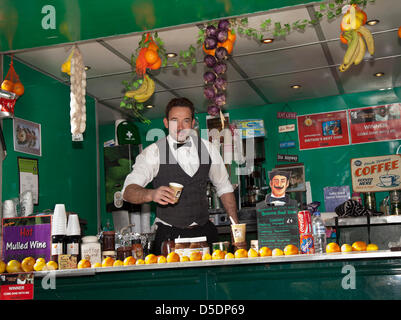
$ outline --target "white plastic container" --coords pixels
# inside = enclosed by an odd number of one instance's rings
[[[81,257],[82,259],[86,259],[90,261],[91,265],[93,265],[96,263],[101,263],[101,245],[98,241],[98,238],[95,236],[86,236],[82,238],[81,251]]]

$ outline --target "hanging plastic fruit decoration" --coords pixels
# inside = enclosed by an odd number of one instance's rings
[[[357,65],[362,62],[367,49],[371,56],[373,56],[375,50],[373,37],[369,29],[365,26],[367,19],[366,13],[353,3],[343,17],[340,25],[341,29],[340,39],[343,43],[349,45],[343,59],[343,62],[338,69],[342,72],[347,71],[352,64]]]
[[[236,37],[233,31],[230,29],[231,25],[229,21],[224,19],[219,21],[217,25],[208,25],[205,30],[205,39],[202,47],[205,53],[204,62],[206,66],[209,70],[204,73],[203,78],[205,84],[204,91],[205,98],[209,100],[210,103],[207,110],[208,114],[212,116],[220,115],[223,129],[224,127],[224,118],[221,109],[226,103],[226,93],[227,81],[226,79],[227,65],[225,61],[233,51],[233,48]]]
[[[1,89],[2,89],[9,92],[14,93],[19,97],[23,95],[24,93],[24,87],[22,83],[20,81],[19,77],[14,68],[13,63],[13,56],[11,56],[10,68],[9,69],[6,76],[1,85]]]

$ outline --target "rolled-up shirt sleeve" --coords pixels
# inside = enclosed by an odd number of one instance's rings
[[[207,142],[208,150],[212,161],[209,173],[209,177],[213,185],[215,186],[218,197],[226,193],[233,192],[234,189],[229,179],[229,176],[225,166],[222,158],[217,148],[208,141]]]
[[[146,187],[153,179],[157,175],[159,168],[159,151],[156,144],[152,144],[146,148],[136,157],[134,165],[132,166],[132,170],[125,179],[123,187],[121,191],[123,195],[127,186],[131,184],[136,184],[142,187]]]

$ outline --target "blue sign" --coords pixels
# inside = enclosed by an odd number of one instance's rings
[[[285,142],[280,142],[280,149],[292,148],[295,147],[295,141],[283,141]]]

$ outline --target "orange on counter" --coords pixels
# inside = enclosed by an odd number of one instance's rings
[[[139,259],[136,261],[136,265],[140,265],[145,264],[145,261],[143,259]]]
[[[272,255],[273,256],[280,256],[284,255],[284,253],[281,249],[277,248],[275,248],[274,250],[273,248]]]
[[[13,273],[22,272],[23,270],[21,268],[21,263],[19,261],[15,260],[11,260],[7,263],[6,267],[6,271],[9,273]]]
[[[230,252],[225,255],[225,259],[235,259],[235,257],[233,253]]]
[[[202,256],[202,260],[212,260],[212,256],[208,253],[207,253]]]
[[[24,258],[21,264],[21,267],[24,272],[32,272],[34,270],[33,266],[35,265],[36,261],[33,257],[27,257],[25,258]]]
[[[352,252],[352,246],[348,244],[343,244],[341,247],[341,252]]]
[[[217,260],[226,258],[225,257],[225,253],[219,249],[215,250],[212,254],[212,260]]]
[[[160,255],[158,256],[157,257],[157,263],[159,264],[163,263],[167,263],[167,260],[165,256],[161,255]]]
[[[298,248],[294,245],[292,244],[287,245],[284,249],[284,255],[295,255],[299,253],[299,252]]]
[[[113,267],[117,267],[125,265],[123,263],[123,261],[119,260],[115,260],[113,264]]]
[[[253,257],[257,257],[259,256],[258,251],[253,248],[250,248],[248,251],[247,255],[252,258]]]
[[[33,267],[34,269],[34,271],[41,271],[45,268],[46,264],[45,260],[42,258],[38,259],[37,259]]]
[[[190,261],[201,261],[202,259],[202,253],[199,251],[193,251],[195,252],[191,252],[189,259],[190,257]]]
[[[48,270],[56,270],[58,269],[58,265],[57,262],[53,261],[48,261],[46,264],[47,271]]]
[[[97,262],[90,267],[94,268],[98,268],[102,267],[102,264],[98,262]]]
[[[261,257],[270,256],[272,255],[272,250],[270,248],[266,247],[261,247],[263,248],[259,249],[259,254]]]
[[[367,247],[367,244],[363,241],[357,241],[352,244],[352,250],[355,251],[366,251]]]
[[[190,261],[190,258],[188,256],[184,256],[179,260],[182,262],[186,262]]]
[[[148,254],[145,258],[145,264],[152,264],[157,263],[157,256],[153,254]]]
[[[112,267],[114,263],[115,260],[111,257],[107,257],[103,259],[102,263],[102,267]]]
[[[0,273],[4,273],[6,270],[6,263],[4,261],[0,260]]]
[[[125,258],[123,264],[125,265],[123,266],[134,265],[136,264],[136,260],[133,256],[129,256]]]
[[[248,257],[248,253],[247,250],[243,249],[237,249],[234,254],[235,258],[246,258]]]
[[[180,261],[180,257],[177,253],[173,251],[174,252],[170,252],[167,256],[167,263],[181,262]]]
[[[85,259],[81,259],[78,264],[78,266],[77,264],[78,269],[85,268],[90,268],[91,266],[91,264],[89,260]]]
[[[341,252],[341,250],[338,244],[334,242],[332,242],[326,245],[326,253],[332,253]]]

